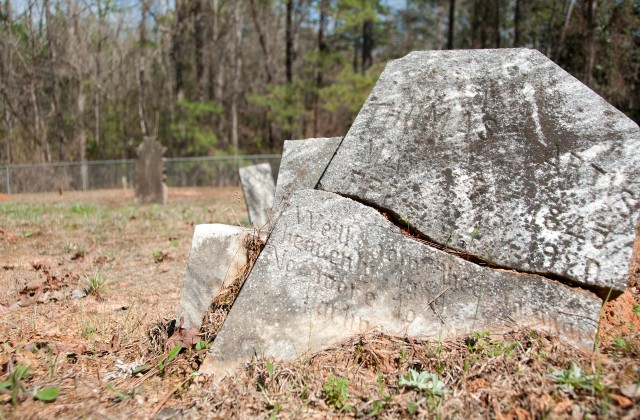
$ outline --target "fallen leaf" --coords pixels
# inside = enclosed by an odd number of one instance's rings
[[[474,392],[478,390],[487,386],[487,381],[483,378],[480,378],[470,381],[466,384],[467,390],[470,392]]]
[[[557,403],[554,410],[557,414],[563,413],[573,405],[573,401],[569,399],[565,400]]]
[[[524,409],[520,407],[516,407],[512,409],[505,415],[509,418],[519,420],[528,420],[532,418],[531,414],[527,411]]]
[[[191,327],[187,329],[179,328],[176,331],[167,341],[166,348],[173,348],[179,346],[186,348],[190,348],[196,345],[200,340],[200,336],[199,331],[196,327]]]
[[[52,351],[53,354],[67,353],[82,354],[88,353],[85,346],[81,344],[69,343],[58,343],[52,342],[47,345]]]
[[[20,236],[13,232],[7,232],[4,234],[4,238],[7,242],[12,243],[16,243]]]
[[[45,280],[43,279],[37,279],[33,281],[32,281],[27,284],[23,290],[23,292],[35,291],[42,288],[45,284]]]
[[[615,394],[611,394],[610,397],[622,408],[627,408],[633,406],[633,401],[630,399],[624,396]]]
[[[640,397],[640,386],[637,384],[626,384],[621,386],[620,387],[620,392],[625,396],[629,398],[636,398]]]

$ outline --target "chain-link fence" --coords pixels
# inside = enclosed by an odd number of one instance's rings
[[[101,161],[47,163],[43,164],[24,164],[0,165],[0,193],[10,194],[23,193],[50,192],[62,189],[66,191],[120,188],[124,186],[133,187],[135,180],[135,160],[107,160]],[[170,187],[216,186],[239,186],[238,169],[243,166],[270,162],[275,182],[279,168],[281,155],[251,155],[175,158],[165,158],[166,183]]]

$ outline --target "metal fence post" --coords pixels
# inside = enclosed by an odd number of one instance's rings
[[[88,188],[88,166],[86,161],[82,161],[81,166],[82,189],[82,190],[87,192]]]
[[[6,176],[7,195],[11,195],[11,190],[10,173],[10,169],[8,165],[5,168]]]

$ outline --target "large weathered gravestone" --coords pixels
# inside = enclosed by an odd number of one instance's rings
[[[255,228],[263,228],[269,224],[274,201],[275,187],[271,171],[271,166],[267,163],[243,167],[239,169],[239,174],[250,221]]]
[[[636,124],[536,50],[503,49],[493,50],[415,52],[388,64],[322,178],[318,188],[351,197],[391,212],[400,221],[411,224],[431,241],[479,256],[495,264],[527,272],[543,273],[604,290],[622,291],[626,284],[639,207],[640,177],[640,132]]]
[[[282,157],[276,185],[273,210],[276,217],[282,210],[283,202],[287,201],[293,192],[303,189],[314,189],[320,178],[337,149],[342,137],[318,138],[302,140],[289,140],[284,142]]]
[[[182,318],[182,328],[200,328],[206,313],[215,297],[223,287],[229,286],[240,275],[248,263],[247,250],[247,242],[253,235],[253,230],[245,228],[219,224],[199,224],[195,228],[176,320],[179,326]]]
[[[135,193],[135,200],[139,203],[166,203],[168,198],[168,189],[164,181],[164,162],[163,155],[166,149],[157,141],[151,138],[146,138],[137,148],[136,172]]]
[[[256,353],[291,359],[310,351],[316,351],[346,337],[375,326],[393,334],[438,338],[480,330],[507,328],[516,325],[532,325],[558,332],[578,345],[591,347],[598,323],[597,318],[601,300],[591,293],[555,282],[539,276],[482,267],[409,238],[374,209],[338,195],[315,190],[296,191],[277,222],[265,248],[259,257],[214,343],[201,371],[208,374],[230,372]]]

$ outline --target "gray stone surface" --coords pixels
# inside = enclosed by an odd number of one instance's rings
[[[640,132],[637,125],[576,79],[534,49],[415,52],[388,64],[320,181],[320,189],[346,195],[394,212],[435,242],[478,255],[497,264],[528,272],[549,273],[603,288],[625,289],[639,208],[640,178]]]
[[[204,317],[214,299],[223,287],[227,286],[235,280],[242,271],[247,263],[247,250],[245,245],[248,237],[253,234],[253,230],[239,227],[220,224],[199,224],[195,228],[178,310],[176,320],[179,325],[182,316],[183,320],[182,328],[188,328],[193,327],[200,328]]]
[[[393,334],[436,338],[468,333],[472,331],[498,330],[516,325],[531,325],[558,332],[568,340],[588,348],[593,344],[601,300],[592,293],[572,288],[539,276],[482,267],[409,238],[374,209],[335,194],[314,190],[305,190],[294,193],[274,228],[268,241],[234,304],[201,369],[202,374],[219,374],[231,372],[255,352],[285,359],[293,359],[309,351],[317,351],[341,339],[374,327]]]
[[[266,163],[243,167],[239,169],[239,174],[250,221],[254,227],[260,229],[268,226],[271,221],[275,190],[275,186],[272,175],[270,164]]]
[[[343,137],[335,137],[333,138],[318,138],[302,140],[289,140],[284,142],[283,152],[277,179],[273,209],[275,217],[282,211],[283,206],[294,191],[305,189],[314,189],[321,176],[334,154]]]
[[[136,172],[135,193],[135,200],[139,203],[158,203],[163,204],[167,202],[168,198],[168,189],[164,181],[165,176],[164,171],[164,162],[163,155],[166,149],[157,141],[151,138],[146,138],[137,148]]]

